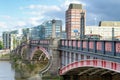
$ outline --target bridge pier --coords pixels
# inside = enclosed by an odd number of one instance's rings
[[[59,75],[60,61],[60,55],[58,54],[60,54],[58,50],[57,49],[59,44],[58,40],[59,42],[59,39],[51,39],[51,43],[49,47],[50,49],[50,54],[52,58],[51,61],[52,59],[52,63],[50,68],[48,72],[49,72],[51,76],[58,76]]]

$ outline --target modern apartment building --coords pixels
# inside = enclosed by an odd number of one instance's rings
[[[10,32],[6,31],[7,32],[3,32],[2,36],[3,40],[3,43],[4,49],[10,49],[11,43],[11,36]]]
[[[82,9],[82,4],[70,4],[68,10],[66,12],[66,28],[67,38],[70,39],[75,39],[76,37],[80,38],[78,37],[82,38],[83,34],[84,36],[85,30],[85,20],[86,22],[85,17],[85,13],[86,15],[85,10]]]
[[[4,49],[8,49],[12,50],[16,48],[20,43],[22,39],[23,34],[22,33],[20,29],[19,30],[7,31],[6,31],[2,33],[3,43]]]

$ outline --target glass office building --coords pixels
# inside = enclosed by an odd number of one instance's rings
[[[47,39],[48,39],[52,37],[52,20],[48,20],[50,21],[46,21],[41,25],[43,25],[41,31],[45,33],[42,33],[44,37],[42,38]],[[55,30],[56,34],[56,38],[60,38],[61,37],[62,27],[62,21],[60,20],[55,20],[55,28],[56,32]]]

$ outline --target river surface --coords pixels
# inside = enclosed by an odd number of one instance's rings
[[[0,61],[0,80],[15,80],[14,77],[15,77],[15,73],[14,68],[13,70],[9,61]]]
[[[14,69],[12,69],[11,64],[9,61],[0,61],[0,80],[15,80],[15,72]],[[28,79],[26,79],[26,80],[43,80],[41,78],[39,75],[37,75]],[[23,80],[23,79],[19,79],[19,80]],[[25,80],[25,79],[24,79]]]

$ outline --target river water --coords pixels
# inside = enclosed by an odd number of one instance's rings
[[[14,68],[13,70],[9,61],[0,61],[0,80],[15,80],[14,77],[15,77],[15,73]]]
[[[15,72],[14,69],[12,69],[11,64],[9,61],[0,61],[0,80],[15,80]],[[39,75],[34,76],[28,79],[26,79],[26,80],[42,80],[41,77]],[[23,80],[23,79],[19,79],[19,80]],[[25,79],[24,79],[25,80]]]

